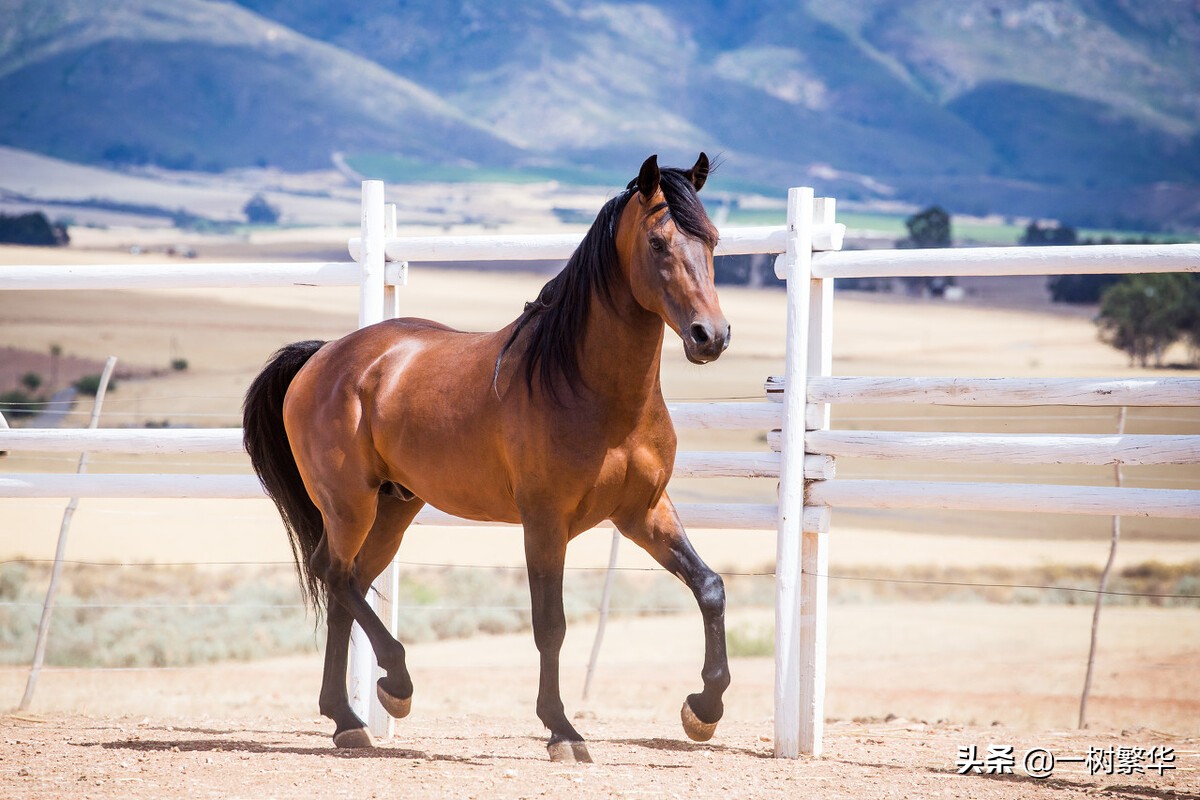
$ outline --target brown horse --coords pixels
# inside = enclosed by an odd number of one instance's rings
[[[730,681],[725,647],[723,583],[695,553],[665,491],[673,469],[677,440],[659,385],[664,322],[682,338],[688,360],[701,365],[719,357],[730,341],[730,327],[721,311],[713,281],[712,252],[718,236],[697,196],[710,168],[703,153],[691,170],[661,169],[652,155],[625,191],[607,203],[565,267],[511,325],[494,333],[467,333],[421,319],[386,320],[331,342],[300,342],[280,349],[249,388],[244,405],[244,440],[255,470],[283,516],[307,596],[318,607],[324,599],[329,629],[319,710],[335,722],[334,744],[340,747],[372,746],[371,736],[349,705],[345,680],[351,620],[361,625],[385,674],[377,684],[378,699],[394,718],[409,713],[413,689],[402,648],[364,600],[368,586],[395,556],[405,531],[424,503],[468,519],[523,524],[533,623],[541,670],[536,712],[551,733],[548,746],[552,760],[590,760],[582,738],[565,715],[559,688],[559,654],[565,633],[562,585],[566,545],[573,537],[607,520],[693,590],[703,616],[706,641],[702,691],[688,696],[681,711],[686,734],[699,742],[710,738],[723,712],[722,696]]]

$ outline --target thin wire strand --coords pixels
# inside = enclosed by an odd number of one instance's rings
[[[57,605],[54,612],[67,612],[83,609],[175,609],[198,610],[231,609],[307,609],[305,604],[236,603],[97,603]],[[455,605],[401,604],[397,608],[407,611],[470,611],[484,609],[490,610],[529,611],[530,605]],[[611,607],[611,611],[627,613],[671,613],[690,610],[690,605],[660,607],[637,606]],[[24,607],[41,608],[43,604],[37,601],[0,601],[0,608],[19,608]]]
[[[983,583],[960,581],[949,581],[918,579],[888,578],[871,576],[850,576],[815,573],[802,570],[803,574],[835,580],[875,582],[908,584],[989,588],[1033,589],[1042,590],[1065,591],[1096,595],[1171,599],[1200,599],[1200,595],[1132,592],[1126,592],[1053,585],[995,583]]]

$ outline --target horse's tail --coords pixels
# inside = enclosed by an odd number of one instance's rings
[[[315,609],[320,609],[324,598],[321,576],[313,573],[310,561],[323,536],[323,520],[320,511],[310,498],[301,478],[283,422],[284,397],[294,377],[325,342],[310,340],[290,344],[278,350],[251,384],[243,402],[243,443],[254,469],[267,493],[277,506],[288,534],[304,597]]]

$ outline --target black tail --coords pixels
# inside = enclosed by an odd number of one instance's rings
[[[317,610],[323,605],[322,578],[311,571],[310,559],[323,537],[323,521],[319,510],[310,498],[300,476],[283,423],[284,397],[294,377],[310,358],[325,344],[321,341],[311,340],[290,344],[278,350],[250,386],[243,404],[243,444],[250,457],[252,465],[267,493],[277,506],[288,534],[305,599]]]

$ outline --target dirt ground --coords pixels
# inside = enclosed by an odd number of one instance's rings
[[[1200,673],[1200,617],[1191,609],[1108,609],[1090,713],[1095,731],[1073,732],[1090,611],[1081,607],[1009,607],[980,604],[912,603],[836,606],[832,610],[825,756],[786,763],[772,759],[773,664],[769,657],[734,658],[724,721],[710,744],[694,745],[682,733],[677,712],[685,694],[697,689],[702,647],[697,615],[614,619],[610,624],[590,697],[580,699],[593,626],[571,625],[563,653],[563,697],[597,764],[589,767],[552,764],[547,759],[542,728],[534,715],[538,660],[529,633],[412,644],[407,650],[416,688],[413,713],[372,753],[339,753],[330,746],[331,725],[314,711],[320,678],[320,655],[200,668],[114,671],[60,669],[43,673],[31,714],[0,717],[0,796],[15,798],[81,797],[257,797],[302,796],[531,797],[569,792],[573,797],[701,796],[774,797],[810,794],[825,797],[1200,797],[1200,707],[1196,682]],[[1176,768],[1163,773],[1089,775],[1079,763],[1062,762],[1044,781],[1027,776],[1024,755],[1039,746],[1062,758],[1079,758],[1093,748],[1174,748]],[[974,745],[982,756],[990,746],[1013,746],[1016,760],[1013,776],[957,774],[958,748]],[[24,669],[0,669],[0,697],[16,698],[25,684]],[[768,621],[771,611],[731,614],[731,629]]]
[[[0,719],[2,792],[8,798],[108,798],[309,797],[526,798],[557,795],[578,798],[640,797],[798,797],[860,798],[955,797],[996,798],[1194,798],[1198,789],[1196,741],[1169,740],[1149,731],[1017,734],[1000,729],[890,722],[840,722],[828,726],[824,757],[790,761],[771,758],[769,722],[727,724],[710,744],[692,744],[668,724],[649,725],[627,720],[590,720],[592,765],[563,765],[547,761],[541,734],[529,722],[465,716],[404,723],[404,735],[369,752],[336,751],[329,744],[321,721],[307,718],[268,718],[248,726],[233,720],[199,718],[168,724],[134,717],[52,717]],[[1044,748],[1060,759],[1085,757],[1090,749],[1172,747],[1175,768],[1147,774],[1089,774],[1082,763],[1058,763],[1045,779],[1031,778],[1024,768],[1028,751]],[[1011,774],[959,774],[959,748],[975,746],[981,755],[992,745],[1011,746],[1015,762]]]

